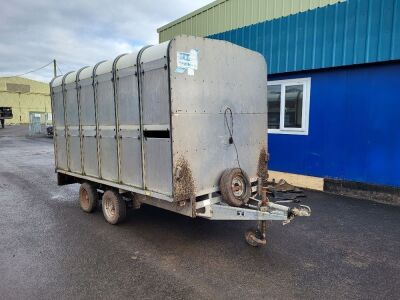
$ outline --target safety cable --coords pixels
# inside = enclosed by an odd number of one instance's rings
[[[238,166],[241,172],[243,172],[241,167],[238,152],[237,147],[233,138],[234,123],[232,110],[231,109],[230,107],[227,107],[224,112],[224,116],[226,125],[228,129],[230,137],[229,138],[229,143],[234,145],[235,150],[236,154],[236,158],[237,160]],[[229,126],[228,117],[227,119],[227,114],[228,110],[230,114],[231,126]]]

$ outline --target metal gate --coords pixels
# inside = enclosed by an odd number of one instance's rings
[[[46,135],[47,133],[46,128],[51,124],[52,120],[52,118],[51,113],[41,112],[29,112],[29,134],[30,136],[37,135]]]

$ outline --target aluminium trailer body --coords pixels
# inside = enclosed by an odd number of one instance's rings
[[[55,160],[58,184],[82,183],[80,191],[81,207],[88,212],[96,207],[98,190],[104,191],[102,208],[106,218],[111,223],[117,223],[125,214],[125,203],[138,208],[142,202],[192,217],[198,216],[218,220],[287,220],[294,216],[292,209],[256,199],[255,194],[261,195],[261,187],[267,176],[267,145],[266,141],[267,125],[267,73],[265,60],[260,54],[227,42],[187,36],[180,36],[158,45],[145,47],[137,52],[120,55],[113,60],[105,61],[53,79],[50,84],[53,114]]]

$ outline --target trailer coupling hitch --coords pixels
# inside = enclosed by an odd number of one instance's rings
[[[311,216],[311,209],[309,206],[303,205],[299,205],[299,207],[295,207],[290,209],[289,211],[288,218],[287,220],[283,222],[283,225],[289,224],[295,217],[299,216],[303,217],[307,217]]]

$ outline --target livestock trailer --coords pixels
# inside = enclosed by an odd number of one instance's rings
[[[102,194],[102,208],[105,219],[114,225],[124,219],[127,207],[139,208],[142,202],[191,217],[200,217],[212,220],[259,220],[259,230],[247,233],[246,238],[252,245],[265,244],[265,220],[290,221],[295,215],[307,215],[311,212],[305,207],[290,208],[268,201],[265,188],[267,177],[267,73],[265,60],[260,54],[227,42],[188,36],[179,36],[169,41],[153,46],[147,46],[136,52],[120,55],[112,60],[104,61],[55,78],[50,82],[53,117],[56,172],[59,185],[81,183],[79,195],[81,208],[88,213],[94,211]]]

